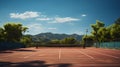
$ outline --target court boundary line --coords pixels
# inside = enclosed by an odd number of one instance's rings
[[[100,54],[106,56],[112,57],[117,59],[120,58],[112,55],[106,54],[100,52],[98,53],[94,51],[90,51],[98,54]]]
[[[95,58],[87,54],[82,52],[82,51],[79,50],[80,53],[92,59],[96,59]]]
[[[34,55],[34,54],[31,55],[22,57],[24,58],[28,58]]]
[[[28,55],[21,58],[28,58],[37,54],[38,54],[38,52],[34,54],[32,53],[29,54],[31,55],[27,54],[29,55],[25,54]]]

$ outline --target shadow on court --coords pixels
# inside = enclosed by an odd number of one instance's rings
[[[0,51],[0,54],[5,53],[9,53],[7,54],[12,53],[14,52],[9,51]]]
[[[36,52],[36,50],[32,50],[22,49],[14,49],[10,51],[7,51],[3,50],[5,51],[0,51],[0,54],[4,53],[2,54],[6,53],[4,54],[15,53],[12,51],[23,52]]]
[[[21,49],[15,49],[12,51],[18,51],[29,52],[37,52],[35,50],[31,50]]]
[[[65,63],[55,64],[44,64],[47,62],[43,61],[37,60],[39,61],[35,61],[21,62],[16,63],[6,62],[1,62],[0,60],[0,67],[71,67],[72,64]]]

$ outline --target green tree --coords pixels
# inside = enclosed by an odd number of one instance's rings
[[[96,39],[95,39],[98,43],[100,41],[99,37],[100,39],[100,35],[98,33],[99,29],[103,27],[104,27],[105,24],[102,22],[97,20],[96,23],[97,24],[92,24],[91,26],[93,30],[92,30],[91,34],[92,33]]]
[[[67,37],[68,38],[64,38],[62,41],[61,39],[61,44],[74,44],[78,41],[74,38],[72,37]]]
[[[56,39],[52,40],[49,42],[52,44],[60,44],[60,40]]]
[[[120,24],[120,18],[118,18],[115,22],[115,24]]]
[[[21,37],[23,38],[20,39],[20,42],[24,44],[25,46],[30,47],[28,46],[33,46],[32,43],[32,39],[29,35],[25,35]]]
[[[7,37],[5,37],[7,42],[8,41],[16,42],[20,41],[21,36],[22,38],[22,33],[26,31],[28,28],[27,27],[23,27],[22,24],[12,23],[8,23],[4,25],[5,36]]]
[[[120,41],[120,24],[116,23],[115,23],[111,25],[110,28],[110,33],[111,37],[113,40],[114,41]]]
[[[83,44],[81,45],[92,46],[93,46],[94,38],[94,36],[92,35],[86,35],[88,36],[84,35],[82,38],[82,40]]]
[[[98,36],[99,36],[98,40],[101,42],[102,42],[106,41],[107,29],[105,27],[101,27],[98,31]]]
[[[0,28],[0,41],[4,41],[4,29],[2,28]]]

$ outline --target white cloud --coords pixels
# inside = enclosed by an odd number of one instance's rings
[[[29,29],[27,30],[30,31],[25,33],[28,34],[37,34],[43,31],[44,31],[44,26],[43,28],[42,24],[38,23],[40,24],[36,23],[33,23],[26,25]]]
[[[31,24],[27,25],[29,29],[30,28],[37,28],[35,29],[39,28],[40,29],[41,24],[33,23],[35,24]]]
[[[47,21],[49,23],[63,23],[75,21],[79,21],[80,19],[79,18],[67,17],[48,17],[47,15],[41,14],[41,12],[25,11],[27,12],[21,13],[10,13],[10,18],[23,19],[23,20],[26,19],[30,18],[34,18],[34,20],[41,21]]]
[[[56,17],[50,18],[46,16],[46,17],[35,18],[37,19],[35,20],[44,21],[50,21],[47,23],[63,23],[75,21],[79,21],[81,19],[69,17]]]
[[[83,17],[88,16],[85,14],[80,15]]]
[[[56,30],[58,28],[47,28],[50,30]]]
[[[39,16],[39,14],[40,13],[31,11],[27,11],[23,13],[10,13],[10,18],[14,18],[23,19],[34,18]]]
[[[52,18],[49,18],[45,17],[47,18],[38,18],[35,20],[46,21],[52,20]]]
[[[81,20],[77,18],[65,17],[63,18],[59,17],[55,17],[53,21],[54,22],[49,22],[52,23],[62,23],[75,21]]]

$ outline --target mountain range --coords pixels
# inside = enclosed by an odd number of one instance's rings
[[[45,33],[41,33],[36,35],[32,35],[32,39],[36,41],[37,40],[41,40],[39,39],[44,40],[49,40],[47,41],[51,40],[56,39],[60,40],[65,38],[68,37],[73,37],[77,40],[79,41],[82,40],[83,35],[73,34],[57,34],[49,32]]]

